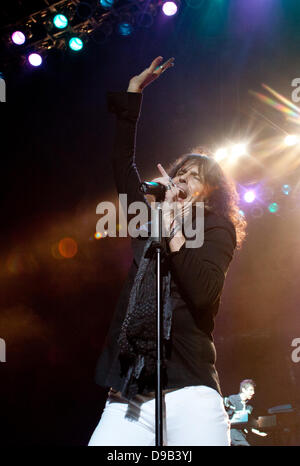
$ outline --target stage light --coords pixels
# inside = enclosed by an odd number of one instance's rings
[[[100,0],[100,2],[99,2],[104,9],[108,9],[112,8],[113,4],[114,4],[114,0]]]
[[[37,67],[41,65],[42,63],[42,58],[40,54],[36,53],[32,53],[28,56],[28,60],[31,65],[35,67]]]
[[[168,16],[172,16],[176,14],[178,10],[178,8],[177,4],[173,1],[167,1],[163,3],[162,9],[164,14]]]
[[[269,209],[270,213],[276,213],[278,211],[279,207],[277,203],[275,202],[273,203],[271,203],[268,207],[268,211]]]
[[[250,190],[246,192],[243,197],[244,199],[247,203],[251,203],[255,200],[256,196],[254,191],[252,190]]]
[[[133,31],[133,26],[128,22],[121,22],[123,23],[119,23],[118,28],[117,28],[120,35],[126,36],[130,35]]]
[[[83,41],[78,37],[72,37],[69,41],[69,47],[74,51],[80,51],[83,47]]]
[[[54,16],[53,21],[54,26],[59,29],[63,29],[67,27],[68,23],[68,20],[66,16],[62,14],[58,14]]]
[[[19,31],[15,31],[11,36],[11,38],[12,42],[16,45],[23,45],[25,43],[26,39],[26,38],[23,32]]]
[[[291,191],[291,187],[287,184],[286,184],[282,186],[282,191],[285,195],[289,195],[289,194]]]
[[[287,135],[284,140],[285,145],[288,146],[292,146],[296,145],[299,141],[299,137],[295,135]]]
[[[220,161],[228,156],[228,152],[227,148],[221,148],[219,149],[215,152],[215,153],[214,157],[216,161]]]
[[[244,143],[234,145],[231,149],[231,155],[234,159],[235,158],[245,155],[247,152],[247,145]]]

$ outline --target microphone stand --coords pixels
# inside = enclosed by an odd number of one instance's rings
[[[157,207],[156,232],[152,247],[155,249],[156,263],[156,345],[156,370],[155,405],[155,446],[163,446],[163,411],[162,388],[162,360],[163,338],[162,326],[163,318],[161,280],[161,262],[162,240],[162,205],[165,195],[165,189],[159,183],[147,182],[140,183],[140,191],[146,194],[151,194],[156,197]]]
[[[155,398],[155,446],[163,446],[163,432],[162,387],[162,375],[161,371],[162,367],[162,348],[163,344],[162,337],[162,312],[163,314],[161,295],[161,260],[162,238],[162,210],[161,203],[158,203],[158,240],[155,245],[156,257],[156,304],[157,308],[156,321],[156,351],[157,359],[156,364],[157,368]]]

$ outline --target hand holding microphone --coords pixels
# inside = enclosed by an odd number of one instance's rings
[[[163,220],[165,231],[168,232],[168,242],[170,250],[173,252],[177,251],[181,248],[185,241],[182,229],[182,217],[190,208],[192,202],[189,202],[185,205],[178,201],[180,193],[182,196],[182,200],[187,197],[187,192],[180,185],[178,186],[166,172],[160,163],[157,166],[162,176],[153,180],[150,182],[145,182],[140,185],[141,191],[145,194],[151,194],[155,196],[157,202],[165,201],[163,204]]]
[[[177,201],[180,191],[180,190],[177,186],[169,176],[164,169],[161,164],[156,165],[163,177],[156,178],[150,182],[143,182],[140,187],[141,191],[145,194],[150,194],[155,196],[156,200],[160,202],[161,201],[165,201],[170,203]]]

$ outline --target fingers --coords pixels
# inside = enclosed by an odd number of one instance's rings
[[[153,81],[157,79],[162,73],[164,71],[173,65],[174,58],[169,59],[168,61],[160,65],[163,61],[163,57],[159,56],[152,61],[151,65],[138,75],[133,77],[130,81],[129,88],[128,87],[129,92],[140,92],[148,85]]]
[[[173,66],[174,66],[174,62],[175,58],[173,57],[169,59],[164,63],[159,66],[158,66],[154,69],[153,74],[157,74],[158,76],[168,69],[169,68]]]
[[[174,66],[174,62],[175,58],[174,57],[170,57],[172,58],[169,58],[166,62],[161,65],[162,69],[162,72],[169,68],[170,67]]]
[[[156,68],[160,65],[163,60],[163,57],[159,56],[155,58],[152,62],[149,68],[149,70],[152,74]]]
[[[169,184],[173,187],[175,187],[177,188],[175,184],[172,179],[165,170],[162,166],[161,164],[157,164],[157,166],[160,172],[163,176],[163,177],[167,179],[167,184]]]
[[[154,182],[159,183],[167,187],[169,185],[173,187],[168,178],[164,177],[160,177],[156,178],[150,181]]]
[[[168,177],[169,179],[169,176],[162,166],[161,164],[157,164],[157,168],[158,168],[163,177]]]
[[[156,178],[150,181],[153,182],[154,182],[162,184],[165,186],[167,186],[167,184],[169,184],[168,180],[165,179],[165,177],[160,177]]]

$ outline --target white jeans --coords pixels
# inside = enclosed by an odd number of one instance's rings
[[[180,389],[163,391],[163,406],[164,446],[230,446],[230,429],[229,420],[223,404],[223,400],[219,393],[210,387],[202,386],[191,386]],[[146,396],[138,395],[131,401],[110,393],[100,420],[89,442],[89,446],[155,446],[155,402],[154,393]]]

